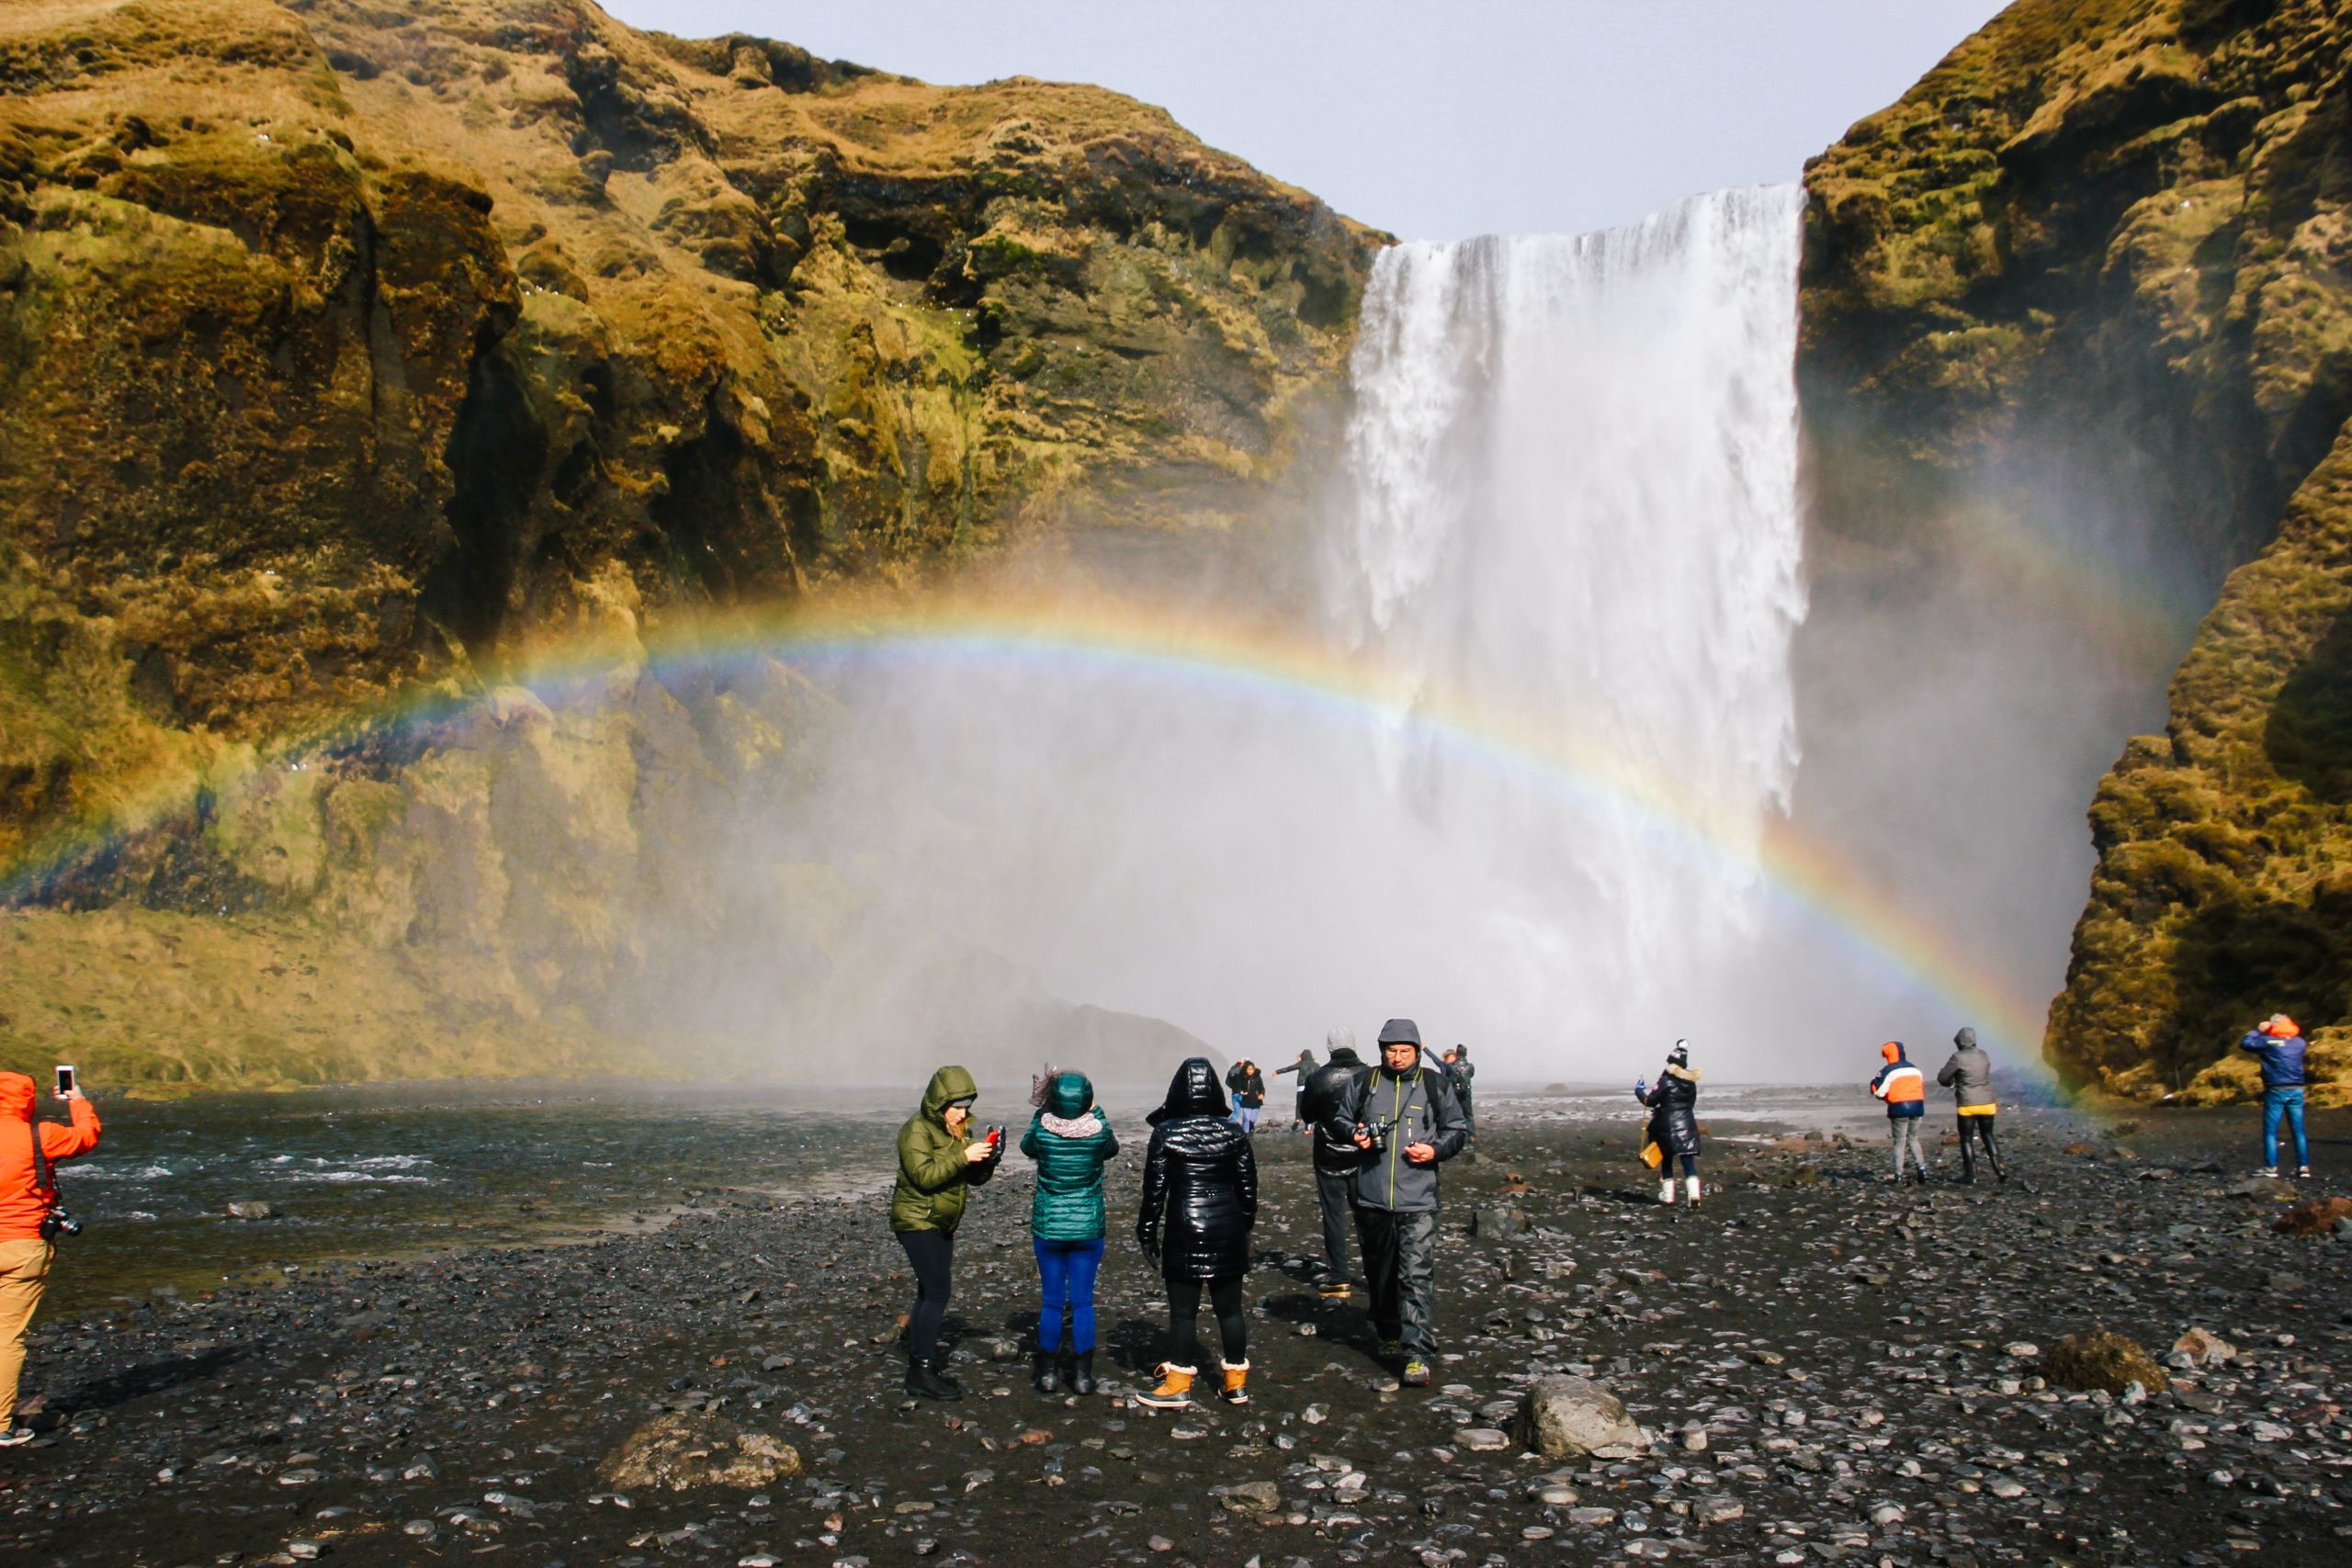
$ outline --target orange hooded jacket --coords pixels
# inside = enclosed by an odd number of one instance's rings
[[[0,1072],[0,1240],[39,1239],[40,1224],[55,1200],[54,1189],[39,1189],[30,1134],[34,1127],[36,1087],[32,1078],[21,1073]],[[101,1127],[94,1108],[85,1098],[70,1100],[72,1126],[40,1123],[38,1130],[50,1160],[61,1160],[85,1153],[96,1145]]]

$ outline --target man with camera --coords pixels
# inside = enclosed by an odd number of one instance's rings
[[[1439,1164],[1461,1151],[1468,1131],[1449,1077],[1423,1065],[1418,1027],[1411,1019],[1391,1019],[1380,1032],[1381,1065],[1353,1083],[1329,1124],[1333,1134],[1351,1140],[1365,1157],[1355,1176],[1357,1214],[1373,1325],[1385,1356],[1405,1356],[1402,1381],[1406,1386],[1427,1387],[1435,1349],[1433,1317]]]
[[[8,1423],[0,1432],[0,1448],[31,1441],[31,1427],[15,1422],[26,1335],[44,1289],[55,1236],[79,1230],[59,1203],[51,1162],[83,1155],[96,1145],[101,1129],[94,1108],[74,1082],[69,1069],[59,1069],[59,1093],[69,1108],[71,1127],[35,1121],[35,1080],[22,1073],[0,1072],[0,1419]]]

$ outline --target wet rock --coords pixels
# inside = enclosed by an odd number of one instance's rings
[[[1278,1485],[1272,1481],[1254,1480],[1216,1486],[1210,1493],[1227,1511],[1242,1514],[1270,1514],[1280,1508],[1282,1500]]]
[[[797,1450],[766,1434],[743,1428],[719,1416],[679,1411],[658,1417],[633,1432],[599,1464],[597,1475],[607,1485],[623,1489],[684,1490],[706,1485],[755,1489],[800,1473],[801,1461]]]
[[[2120,1395],[2134,1382],[2152,1391],[2162,1392],[2169,1386],[2168,1375],[2135,1341],[2107,1329],[2098,1328],[2084,1335],[2062,1339],[2042,1357],[2043,1375],[2059,1387],[2086,1392],[2098,1391]]]
[[[2208,1366],[2225,1363],[2236,1359],[2239,1350],[2233,1344],[2207,1329],[2193,1326],[2181,1336],[2173,1348],[2174,1353],[2185,1357],[2191,1366]]]
[[[228,1218],[245,1221],[259,1221],[275,1218],[277,1213],[273,1205],[266,1201],[232,1201],[227,1204],[225,1212]]]
[[[1466,1427],[1455,1433],[1456,1438],[1462,1447],[1474,1451],[1500,1451],[1510,1447],[1510,1439],[1506,1432],[1494,1428]]]
[[[1518,1419],[1520,1441],[1551,1458],[1627,1458],[1646,1449],[1648,1439],[1613,1393],[1589,1380],[1571,1374],[1544,1378],[1527,1391]]]
[[[1472,1228],[1473,1234],[1482,1239],[1508,1239],[1524,1235],[1529,1227],[1528,1216],[1523,1210],[1503,1205],[1481,1207],[1474,1212]]]

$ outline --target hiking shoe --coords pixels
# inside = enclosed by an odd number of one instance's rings
[[[1351,1296],[1351,1285],[1346,1280],[1326,1280],[1318,1286],[1318,1294],[1322,1299],[1335,1301],[1346,1301]]]
[[[2307,1179],[2312,1177],[2312,1168],[2306,1165],[2298,1168],[2298,1178]]]
[[[1164,1361],[1154,1370],[1160,1380],[1157,1387],[1135,1395],[1138,1404],[1152,1408],[1172,1409],[1184,1407],[1192,1404],[1190,1391],[1198,1369]]]
[[[0,1448],[20,1446],[31,1442],[36,1435],[31,1427],[23,1425],[14,1425],[0,1432]]]
[[[2257,1176],[2263,1179],[2278,1179],[2280,1174],[2275,1166],[2258,1169]]]
[[[1385,1358],[1395,1358],[1402,1354],[1401,1339],[1393,1338],[1382,1338],[1379,1342],[1379,1354]]]
[[[1402,1384],[1410,1387],[1427,1387],[1430,1382],[1430,1371],[1428,1364],[1417,1358],[1407,1362],[1402,1374]]]
[[[918,1362],[910,1366],[903,1387],[906,1393],[920,1398],[945,1401],[956,1401],[961,1398],[961,1388],[933,1366]]]

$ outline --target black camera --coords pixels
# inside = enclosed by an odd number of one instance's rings
[[[61,1207],[52,1207],[40,1224],[40,1236],[45,1240],[53,1240],[61,1236],[70,1237],[78,1235],[83,1232],[84,1224]]]
[[[1397,1122],[1394,1118],[1357,1123],[1357,1130],[1370,1137],[1370,1152],[1385,1153]]]

